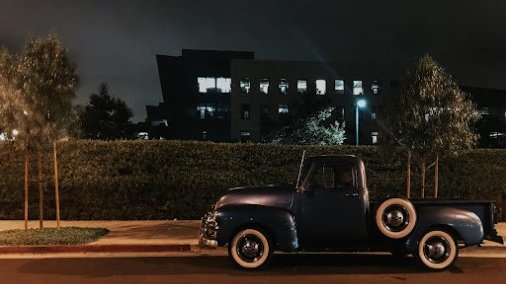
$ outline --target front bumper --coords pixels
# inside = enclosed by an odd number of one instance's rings
[[[200,247],[218,247],[217,236],[217,231],[219,228],[216,220],[216,216],[215,212],[208,212],[203,216],[201,226],[199,242]]]

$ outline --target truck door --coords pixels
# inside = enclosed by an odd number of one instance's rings
[[[299,234],[302,246],[306,248],[329,249],[363,244],[366,237],[366,222],[361,193],[357,186],[357,170],[352,162],[340,161],[336,162],[314,163],[303,183],[303,190],[299,193],[301,209],[299,219]]]

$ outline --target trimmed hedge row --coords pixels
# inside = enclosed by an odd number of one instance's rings
[[[241,185],[255,185],[269,183],[294,182],[296,178],[302,150],[307,150],[309,155],[324,154],[353,154],[363,158],[367,166],[368,182],[372,197],[389,195],[403,195],[405,186],[405,164],[403,160],[384,152],[381,148],[368,146],[295,146],[164,141],[117,141],[113,142],[78,140],[59,144],[61,212],[63,219],[198,219],[228,188]],[[442,197],[503,200],[506,184],[506,150],[472,150],[454,158],[442,158],[440,166],[440,193]],[[0,219],[23,219],[23,155],[15,150],[7,143],[0,146]],[[44,155],[44,172],[46,177],[45,206],[45,218],[54,218],[52,163],[50,152]],[[38,218],[38,191],[36,177],[35,159],[31,157],[30,218]],[[413,171],[413,196],[418,196],[417,173]],[[432,176],[428,175],[426,196],[432,196]]]

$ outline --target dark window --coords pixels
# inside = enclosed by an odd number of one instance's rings
[[[268,105],[261,105],[260,108],[261,118],[269,118],[270,116],[270,109]]]
[[[248,104],[242,104],[241,107],[241,118],[244,120],[249,120],[250,118],[250,105]]]
[[[229,119],[230,117],[230,110],[227,104],[221,103],[217,103],[216,108],[216,118],[221,119]]]
[[[338,106],[336,110],[337,120],[341,122],[344,121],[345,117],[345,107],[343,106]]]
[[[240,135],[240,141],[244,143],[245,142],[249,142],[251,139],[251,132],[246,130],[241,130]]]

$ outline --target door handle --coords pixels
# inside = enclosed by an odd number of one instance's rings
[[[359,195],[359,193],[345,193],[345,195],[344,193],[345,197],[358,197]]]

